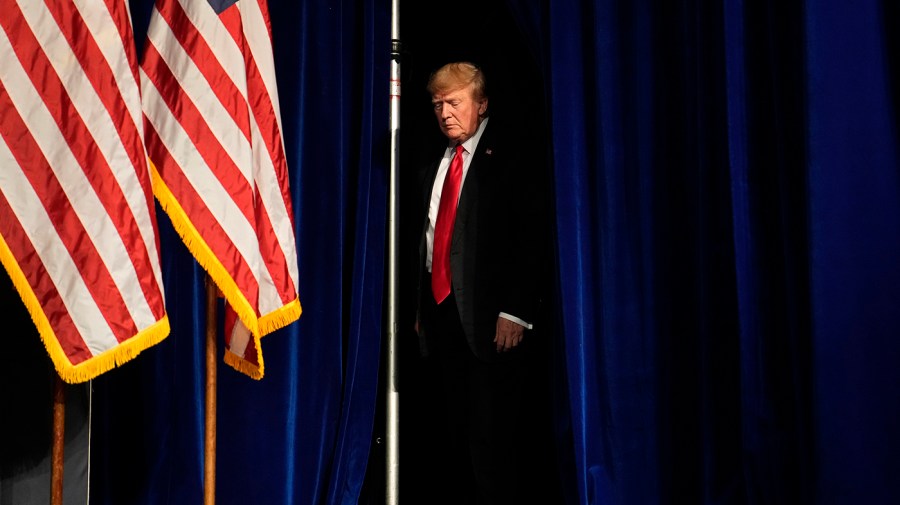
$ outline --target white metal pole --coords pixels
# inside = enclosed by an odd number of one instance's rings
[[[390,505],[399,505],[399,396],[397,386],[398,279],[398,217],[399,213],[398,200],[400,110],[401,81],[400,76],[399,0],[392,0],[390,86],[390,127],[391,135],[389,196],[388,213],[388,303],[387,326],[387,372],[386,415],[386,481],[385,504]]]

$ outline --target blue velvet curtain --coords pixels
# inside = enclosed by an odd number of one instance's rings
[[[559,318],[565,350],[570,411],[558,420],[572,429],[576,481],[567,498],[574,504],[900,503],[897,481],[900,438],[900,204],[898,12],[896,1],[672,1],[552,0],[523,8],[510,1],[510,7],[542,34],[538,37],[551,109],[556,208]]]
[[[299,2],[270,0],[275,57],[298,240],[302,315],[299,321],[262,339],[267,374],[257,383],[219,363],[217,504],[356,504],[364,483],[375,414],[381,346],[388,132],[388,54],[390,46],[390,12],[388,4],[372,0]],[[164,342],[141,355],[137,360],[94,380],[94,436],[92,466],[92,504],[202,504],[203,479],[204,333],[204,275],[160,212],[164,277],[172,333]],[[131,7],[139,40],[145,31],[152,0],[134,0]]]
[[[539,61],[549,111],[555,200],[558,341],[565,362],[556,379],[564,388],[556,419],[567,503],[601,504],[899,503],[900,489],[895,485],[900,449],[900,338],[900,52],[896,30],[900,9],[892,0],[704,1],[533,0],[506,4]],[[386,172],[388,4],[374,1],[272,1],[273,31],[298,233],[304,314],[298,323],[263,340],[267,377],[258,383],[221,368],[219,392],[219,503],[355,503],[360,495],[372,434],[380,350]],[[165,342],[95,382],[92,499],[103,504],[200,503],[202,487],[203,277],[162,217],[164,259],[172,334]],[[150,0],[134,0],[132,6],[139,34]]]

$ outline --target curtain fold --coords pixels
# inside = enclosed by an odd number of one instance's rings
[[[804,116],[807,101],[802,10],[796,5],[734,1],[725,3],[726,84],[728,107],[728,143],[734,236],[737,305],[740,334],[741,445],[745,500],[750,503],[768,503],[787,500],[797,503],[810,503],[813,498],[812,406],[811,327],[809,288],[808,176]]]
[[[271,0],[273,42],[298,246],[302,316],[298,322],[265,337],[266,377],[258,382],[219,366],[217,503],[320,504],[356,503],[364,481],[375,413],[382,328],[382,297],[386,206],[389,7],[382,2],[292,2]],[[123,367],[95,381],[95,438],[92,472],[92,503],[166,504],[203,503],[204,276],[164,217],[160,222],[167,304],[173,324],[172,337],[160,348],[142,355],[133,367]],[[152,1],[132,1],[136,33],[143,33]]]
[[[897,78],[900,51],[895,34],[898,10],[895,3],[868,1],[849,6],[841,2],[807,2],[805,16],[808,77],[808,137],[810,265],[813,336],[815,447],[818,456],[817,497],[820,503],[890,503],[900,501],[900,492],[892,476],[897,475],[900,434],[895,428],[900,417],[900,393],[895,386],[900,380],[897,364],[900,357],[900,231],[900,162],[897,107],[900,94]]]
[[[653,68],[648,54],[649,20],[639,14],[648,7],[643,1],[628,5],[603,1],[590,3],[564,2],[550,4],[550,81],[556,193],[557,248],[563,333],[566,340],[568,376],[580,501],[584,503],[648,503],[659,494],[658,471],[654,459],[657,411],[656,350],[653,290],[653,201],[651,144],[655,137],[651,117]]]

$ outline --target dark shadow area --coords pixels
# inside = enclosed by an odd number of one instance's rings
[[[15,476],[19,472],[31,470],[39,464],[49,452],[52,425],[51,408],[53,385],[52,366],[35,327],[5,270],[0,269],[0,302],[4,308],[5,334],[3,339],[5,351],[0,359],[0,400],[4,406],[0,415],[0,469],[0,479],[5,481]]]
[[[889,89],[893,91],[890,95],[893,107],[895,141],[900,145],[900,31],[896,30],[896,20],[900,18],[900,3],[892,0],[882,0],[881,6],[883,14],[881,18],[883,23],[883,32],[885,36],[885,41],[888,69]]]
[[[439,416],[440,408],[433,392],[438,376],[435,364],[419,356],[418,339],[414,333],[417,249],[420,230],[410,217],[417,215],[416,205],[424,169],[438,156],[446,143],[437,126],[426,87],[430,74],[444,64],[453,61],[470,61],[482,68],[487,78],[490,117],[507,124],[521,125],[521,148],[533,152],[533,158],[546,160],[540,177],[544,184],[548,224],[553,221],[550,215],[551,188],[549,116],[539,58],[529,41],[538,35],[524,33],[505,1],[476,2],[467,0],[454,6],[454,12],[472,15],[455,15],[440,6],[419,2],[404,2],[401,6],[402,73],[400,199],[400,321],[398,353],[400,404],[400,499],[406,503],[429,503],[442,491],[435,489],[436,475],[442,470],[422,464],[443,451],[429,420]],[[558,341],[553,311],[551,274],[554,242],[548,227],[536,240],[546,246],[543,286],[544,306],[538,321],[532,349],[537,365],[530,388],[534,393],[531,418],[524,420],[531,436],[522,442],[541,464],[529,470],[528,481],[534,484],[534,503],[550,504],[563,503],[560,487],[561,460],[570,456],[558,454],[555,417],[565,416],[565,400],[553,391],[563,391],[562,346]],[[382,390],[379,395],[372,450],[365,484],[360,503],[384,503],[385,469],[385,410]]]
[[[659,100],[655,118],[660,182],[654,197],[659,238],[654,260],[657,270],[657,316],[660,322],[659,357],[659,465],[664,503],[702,503],[714,495],[720,503],[811,503],[807,484],[812,482],[811,426],[811,350],[808,294],[807,176],[803,50],[804,13],[798,5],[775,2],[745,4],[741,45],[746,75],[742,97],[746,104],[747,166],[746,179],[733,180],[735,169],[731,166],[728,124],[728,93],[737,94],[726,79],[726,36],[720,4],[666,4],[654,20],[657,77],[654,95]],[[735,230],[734,212],[748,212],[747,226]],[[744,185],[745,201],[733,202],[733,185]],[[742,278],[743,268],[755,272]]]
[[[4,269],[0,267],[0,305],[3,309],[4,322],[3,333],[4,352],[0,359],[0,466],[0,505],[44,505],[50,500],[50,459],[52,439],[53,387],[56,373],[27,310]],[[66,407],[63,483],[63,499],[66,504],[84,504],[87,496],[88,436],[88,412],[89,406],[88,385],[65,385]]]

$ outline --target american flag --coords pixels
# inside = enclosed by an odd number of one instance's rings
[[[293,221],[276,86],[268,8],[265,0],[219,1],[157,0],[152,14],[141,69],[148,152],[154,166],[154,192],[190,250],[222,291],[232,312],[226,314],[226,363],[257,379],[265,372],[258,338],[299,318],[301,310],[297,291],[298,275]]]
[[[0,0],[0,258],[30,313],[60,376],[68,382],[84,382],[126,361],[169,334],[160,269],[157,232],[146,154],[142,143],[143,127],[137,61],[127,2]]]

